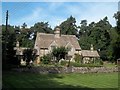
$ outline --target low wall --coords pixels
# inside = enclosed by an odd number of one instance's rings
[[[78,73],[76,72],[81,73],[97,73],[101,72],[105,73],[114,72],[118,72],[118,68],[116,67],[112,68],[102,67],[73,67],[72,70],[72,72],[74,72]]]
[[[33,68],[28,69],[30,68],[25,68],[13,69],[13,70],[21,72],[25,72],[40,73],[74,73],[72,72],[77,73],[105,73],[118,72],[118,67],[111,68],[103,67],[31,67]]]

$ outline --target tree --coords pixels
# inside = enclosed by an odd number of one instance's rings
[[[44,33],[53,33],[53,31],[51,27],[50,27],[48,22],[38,22],[36,23],[35,23],[33,27],[30,28],[32,37],[33,37],[33,42],[35,42],[37,32]]]
[[[93,22],[87,26],[87,24],[86,20],[81,21],[81,26],[78,27],[80,27],[80,31],[79,34],[80,32],[79,36],[80,34],[79,42],[82,49],[88,49],[88,50],[90,49],[90,45],[92,44],[94,45],[94,49],[98,50],[100,55],[103,60],[108,60],[108,54],[106,53],[109,53],[109,48],[108,48],[110,44],[111,39],[110,34],[111,29],[112,27],[108,21],[107,17],[104,18],[98,22],[96,23]]]
[[[16,41],[19,41],[20,43],[21,48],[22,47],[26,47],[33,48],[34,44],[34,39],[32,38],[31,37],[32,32],[33,34],[32,30],[31,30],[28,28],[21,28],[20,31],[18,27],[15,27],[15,31],[17,32],[16,35]]]
[[[17,60],[15,60],[15,56],[14,58],[15,55],[15,52],[13,48],[14,48],[15,44],[15,34],[14,27],[10,25],[8,25],[8,27],[7,25],[8,30],[7,32],[5,28],[6,26],[4,25],[2,25],[2,56],[3,66],[2,64],[3,68],[4,69],[8,68],[8,69],[11,67],[7,67],[11,65],[17,64]]]
[[[114,57],[115,60],[119,58],[120,58],[120,53],[119,55],[120,47],[120,11],[118,11],[118,12],[114,14],[114,18],[116,19],[117,26],[115,27],[116,33],[117,31],[118,36],[115,42],[114,41],[113,49],[114,53],[113,51]]]
[[[27,27],[27,23],[26,25],[25,21],[21,27],[24,29]]]
[[[68,54],[69,48],[66,48],[62,46],[61,47],[53,48],[52,53],[54,57],[56,57],[58,63],[59,61],[59,60],[63,58],[64,59],[66,58],[64,57]]]
[[[53,33],[51,26],[50,28],[48,22],[37,22],[39,23],[35,23],[33,27],[31,27],[31,31],[32,30],[35,32],[48,33]]]
[[[29,66],[30,62],[29,64],[30,61],[34,61],[36,57],[36,53],[37,53],[35,49],[25,49],[23,52],[23,57],[25,62],[26,60],[27,65],[26,63],[26,66]]]
[[[87,20],[81,20],[81,24],[80,22],[81,26],[77,27],[80,28],[79,33],[79,35],[83,36],[81,35],[87,35],[88,28],[87,25]]]
[[[76,19],[74,17],[70,16],[67,20],[63,22],[59,25],[61,29],[61,33],[67,35],[76,35],[77,37],[77,30],[78,32],[76,24],[74,23],[76,23]]]

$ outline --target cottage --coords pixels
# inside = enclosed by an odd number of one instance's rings
[[[72,61],[73,60],[75,53],[81,54],[81,47],[80,47],[76,37],[75,35],[62,35],[60,32],[60,28],[56,27],[54,31],[54,34],[37,33],[36,39],[35,43],[34,48],[37,49],[37,55],[39,55],[38,60],[39,62],[39,57],[40,57],[49,53],[53,51],[51,50],[55,47],[61,47],[59,46],[69,47],[70,49],[70,51],[68,53],[68,59],[69,57]]]
[[[14,47],[14,50],[16,50],[16,56],[20,59],[20,63],[21,65],[25,65],[26,63],[27,62],[23,61],[23,51],[28,48],[22,47],[19,46],[19,42],[17,40],[16,44],[16,47]]]
[[[93,49],[93,45],[91,45],[91,49],[89,50],[82,50],[81,55],[83,59],[83,63],[91,63],[89,62],[96,60],[94,59],[100,58],[100,57],[97,51]]]
[[[89,50],[82,50],[80,46],[79,45],[78,41],[75,35],[62,35],[60,32],[60,28],[58,27],[56,27],[54,31],[54,34],[53,34],[37,33],[35,42],[34,47],[35,50],[37,50],[36,56],[37,54],[37,58],[36,60],[37,64],[40,63],[40,57],[42,57],[42,56],[52,52],[53,48],[55,47],[59,47],[63,46],[69,48],[70,48],[70,49],[66,58],[67,59],[73,61],[74,61],[74,58],[76,54],[78,54],[82,56],[83,62],[84,63],[88,63],[92,60],[93,62],[96,58],[100,58],[100,57],[97,51],[95,50],[93,50],[93,45],[91,45],[91,49]],[[21,64],[26,63],[23,60],[23,51],[28,48],[20,47],[19,46],[19,42],[17,42],[16,45],[17,46],[13,49],[16,50],[16,54],[21,60]]]

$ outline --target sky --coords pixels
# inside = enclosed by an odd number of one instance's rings
[[[14,25],[18,25],[20,26],[25,22],[29,28],[30,27],[33,26],[35,23],[43,21],[44,22],[48,22],[51,27],[53,28],[58,25],[60,25],[60,23],[64,21],[72,15],[72,16],[76,18],[76,24],[79,25],[80,25],[81,20],[87,20],[89,25],[92,21],[96,22],[100,21],[98,20],[105,18],[103,17],[107,16],[109,21],[112,26],[115,26],[116,24],[116,22],[114,18],[113,19],[114,12],[115,14],[118,10],[118,2],[2,2],[2,24],[5,24],[5,18],[6,10],[10,11],[9,12],[9,24]]]

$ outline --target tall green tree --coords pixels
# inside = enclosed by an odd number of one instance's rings
[[[30,28],[33,35],[33,39],[35,43],[35,41],[37,32],[44,33],[53,33],[53,31],[51,27],[50,27],[48,22],[38,22],[36,23],[35,23],[33,27]]]
[[[80,36],[87,35],[88,28],[87,24],[87,20],[81,20],[81,24],[80,22],[81,26],[77,27],[80,28],[79,33]]]
[[[36,58],[36,53],[37,53],[36,49],[27,48],[29,49],[25,49],[23,52],[23,57],[27,64],[25,65],[29,65],[30,63],[30,61],[34,61]]]
[[[37,22],[39,23],[35,23],[33,27],[30,28],[36,32],[47,33],[53,33],[52,28],[50,27],[48,22]]]
[[[8,27],[8,28],[7,32],[5,28],[6,26],[4,25],[2,25],[2,61],[3,65],[2,65],[4,70],[5,69],[7,68],[7,69],[11,67],[7,67],[10,65],[17,64],[17,59],[15,62],[15,56],[14,58],[15,54],[14,48],[15,46],[15,34],[14,27],[10,25],[7,26]]]
[[[76,35],[77,37],[77,30],[78,32],[76,24],[76,20],[73,16],[69,16],[71,17],[67,18],[67,20],[66,20],[59,25],[61,29],[61,33],[67,35]]]
[[[103,18],[103,19],[96,23],[93,22],[87,26],[86,21],[87,20],[81,21],[82,25],[80,27],[80,35],[81,35],[79,39],[79,42],[82,49],[90,49],[90,45],[92,44],[94,45],[94,49],[98,50],[100,55],[103,60],[107,60],[108,59],[107,54],[108,50],[109,52],[108,48],[110,44],[111,39],[109,33],[111,29],[111,27],[112,27],[108,21],[107,17]]]
[[[115,60],[119,58],[120,58],[120,53],[119,55],[120,47],[120,11],[118,11],[118,12],[114,14],[114,16],[116,20],[117,26],[115,27],[116,33],[117,31],[118,36],[113,46],[113,48],[114,54],[113,52]]]

